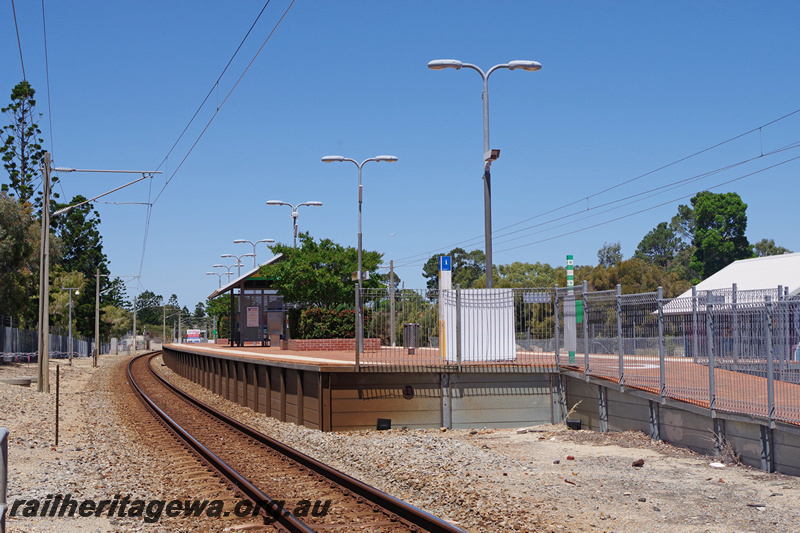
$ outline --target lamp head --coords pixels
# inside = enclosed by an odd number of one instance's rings
[[[267,205],[290,205],[285,202],[278,200],[271,200],[266,202]]]
[[[336,162],[341,162],[346,160],[343,156],[335,155],[331,155],[330,156],[326,156],[322,157],[321,161],[327,163]]]
[[[229,268],[225,265],[220,264],[216,264],[211,267],[215,268]]]
[[[429,69],[436,70],[442,70],[448,68],[453,68],[457,70],[462,69],[462,62],[457,60],[449,59],[432,60],[427,65]]]
[[[230,254],[223,254],[219,257],[224,258],[233,258],[237,257],[237,256]]]
[[[383,161],[388,162],[395,162],[399,160],[396,156],[388,155],[379,155],[374,158],[374,160],[379,162]]]
[[[515,60],[511,61],[507,64],[510,71],[511,70],[520,69],[528,71],[539,71],[542,67],[541,63],[536,61],[522,60]]]
[[[305,204],[303,205],[312,206],[322,206],[323,204],[322,202],[318,201],[308,201],[303,203]]]
[[[242,239],[236,239],[232,242],[236,244],[241,243],[246,243],[249,241]]]
[[[206,275],[216,275],[220,276],[219,275],[218,273],[211,272],[207,272]]]

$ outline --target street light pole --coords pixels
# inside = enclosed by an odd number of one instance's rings
[[[357,283],[358,289],[356,299],[356,333],[357,339],[355,351],[355,357],[356,369],[359,369],[360,358],[360,354],[363,350],[363,303],[362,294],[363,284],[362,261],[362,205],[363,197],[362,174],[362,168],[365,163],[371,161],[382,162],[396,162],[399,158],[389,155],[381,155],[366,159],[359,164],[356,160],[336,155],[322,157],[322,162],[327,163],[349,161],[356,165],[358,169],[358,250]]]
[[[213,268],[223,268],[227,270],[226,274],[228,275],[227,281],[229,284],[230,280],[230,276],[232,275],[232,271],[230,270],[233,266],[237,266],[236,264],[234,265],[228,266],[220,264],[217,264],[213,265]]]
[[[237,264],[235,265],[238,269],[237,277],[241,277],[241,265],[242,267],[241,258],[244,257],[255,257],[255,254],[244,254],[240,256],[237,256],[233,254],[221,254],[221,258],[237,258]]]
[[[302,206],[323,206],[322,202],[316,201],[309,201],[294,205],[278,200],[271,200],[266,202],[269,205],[284,205],[289,206],[292,210],[291,217],[293,221],[294,248],[296,248],[298,231],[298,226],[297,219],[299,215],[298,209]]]
[[[71,287],[62,287],[62,290],[69,290],[69,304],[68,343],[68,353],[69,365],[72,366],[73,339],[72,336],[72,294],[74,290],[76,294],[80,294],[79,288]]]
[[[253,247],[253,268],[255,269],[257,265],[256,260],[256,245],[261,242],[268,243],[275,243],[274,239],[264,239],[253,242],[248,240],[242,239],[236,239],[233,241],[235,244],[242,243],[250,243]]]
[[[483,108],[484,163],[485,163],[483,178],[484,182],[485,239],[486,283],[486,288],[492,288],[493,265],[492,260],[492,233],[491,210],[491,176],[490,171],[491,163],[499,157],[499,150],[490,148],[489,137],[489,112],[488,79],[493,71],[503,68],[514,70],[519,69],[527,71],[537,71],[543,67],[539,62],[526,60],[518,60],[496,65],[486,72],[475,65],[451,59],[430,61],[427,67],[433,70],[440,70],[448,68],[459,70],[463,67],[473,69],[481,75],[483,82],[483,90],[482,94]]]
[[[217,275],[219,279],[219,283],[218,287],[221,288],[221,276],[224,275],[219,273],[213,272],[207,272],[206,275]]]

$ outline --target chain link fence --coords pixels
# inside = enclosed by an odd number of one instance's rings
[[[583,287],[570,288],[411,290],[364,289],[363,302],[368,312],[364,337],[377,340],[366,344],[360,361],[362,371],[532,372],[562,367],[703,407],[746,414],[800,424],[800,299],[789,298],[784,288],[738,291],[735,285],[726,290],[694,291],[691,297],[666,299],[659,292],[623,295],[620,289],[590,293]]]
[[[0,362],[36,362],[38,355],[38,330],[30,330],[22,328],[9,317],[0,317]],[[56,328],[50,328],[50,357],[55,358],[68,358],[70,349],[69,342],[69,336],[64,334]],[[72,357],[91,357],[94,339],[73,335],[72,342]]]

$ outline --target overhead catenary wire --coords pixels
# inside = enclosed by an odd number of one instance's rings
[[[14,21],[19,52],[20,60],[23,76],[23,80],[27,81],[27,77],[25,71],[21,41],[17,19],[15,4],[14,0],[11,0],[12,10]]]
[[[48,114],[50,145],[50,152],[55,157],[53,126],[52,101],[51,97],[49,71],[49,65],[46,23],[44,0],[41,1],[42,10],[42,24],[43,30],[44,52],[47,96]],[[61,179],[59,178],[57,182],[61,191],[62,195],[66,196]]]
[[[274,26],[260,47],[223,100],[217,107],[212,115],[187,152],[170,175],[148,208],[145,225],[140,264],[140,275],[142,270],[146,251],[150,220],[152,215],[153,208],[161,197],[166,188],[170,184],[223,107],[243,79],[285,18],[296,0],[292,0],[289,5]],[[198,113],[199,108],[179,138],[170,150],[158,168],[165,164],[170,154]],[[219,79],[210,90],[209,95],[218,87]],[[242,45],[240,44],[233,56],[235,57]],[[208,95],[201,105],[201,109],[208,99]],[[252,30],[252,25],[245,38],[245,40]],[[270,2],[268,1],[263,8],[268,6]],[[261,15],[259,12],[256,22]],[[228,68],[230,61],[223,72]]]
[[[152,199],[152,179],[148,194],[148,207],[145,219],[140,260],[139,275],[142,273],[149,234],[149,229],[154,205],[158,202],[166,188],[170,184],[212,123],[224,105],[233,93],[284,19],[294,4],[293,0],[276,23],[250,62],[238,78],[236,82],[220,104],[218,101],[215,111],[195,140],[172,173],[168,173],[165,182],[154,199]],[[264,12],[271,2],[268,0],[262,8],[242,40],[204,99],[157,168],[160,168],[168,163],[169,158],[213,93],[218,90],[219,83]]]
[[[561,210],[567,207],[588,201],[590,199],[675,165],[735,141],[762,129],[777,123],[800,113],[800,108],[761,125],[678,159],[652,170],[623,181],[615,185],[546,211],[497,229],[492,234],[502,231]],[[449,251],[452,247],[471,243],[476,244],[484,239],[484,235],[479,235],[447,245],[441,246],[429,251],[414,254],[397,259],[398,265],[410,261],[415,263],[420,259],[426,258],[433,254]],[[754,160],[769,154],[764,154],[762,149],[759,156],[750,160]]]

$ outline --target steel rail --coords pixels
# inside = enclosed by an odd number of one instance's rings
[[[158,373],[148,364],[151,373],[170,390],[204,411],[260,443],[269,447],[276,452],[309,469],[343,488],[346,494],[350,493],[386,510],[392,519],[399,519],[430,533],[465,533],[464,530],[354,478],[300,452],[230,417],[188,394],[171,383]],[[150,360],[161,353],[147,354],[141,357],[150,355]]]
[[[261,491],[227,464],[215,454],[196,440],[152,401],[135,381],[131,370],[132,364],[142,358],[149,357],[147,364],[148,368],[152,369],[149,363],[151,359],[157,356],[160,352],[141,355],[132,359],[127,366],[127,375],[130,383],[138,397],[163,421],[167,424],[168,428],[182,439],[213,468],[229,481],[248,498],[266,512],[276,521],[293,533],[314,533],[314,531],[267,495]]]

